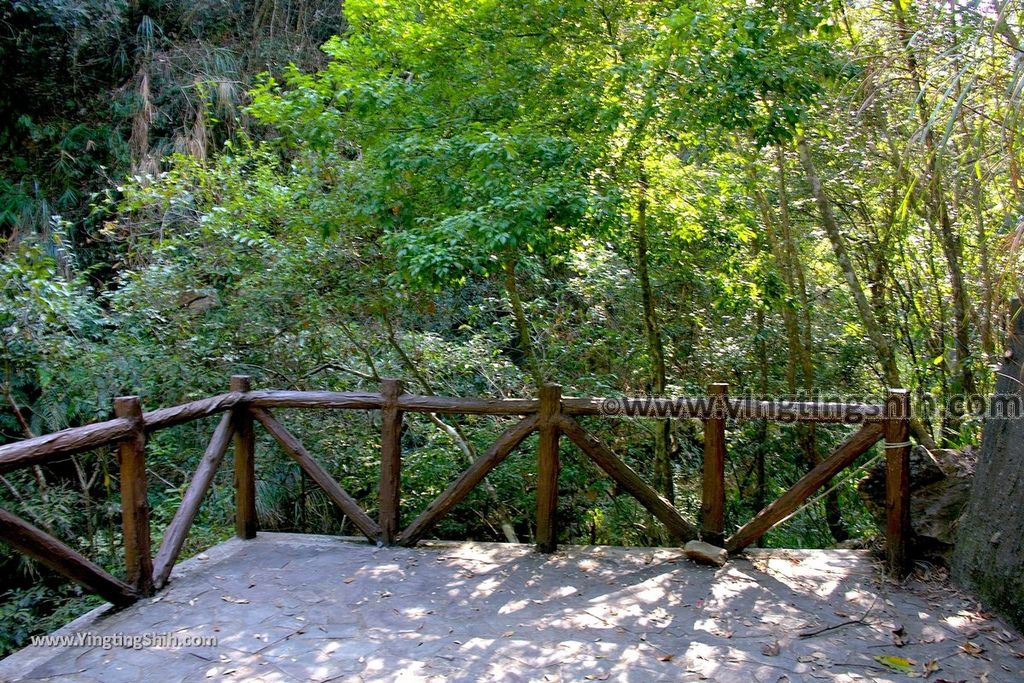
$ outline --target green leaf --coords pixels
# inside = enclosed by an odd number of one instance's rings
[[[907,658],[889,655],[879,655],[874,657],[875,660],[890,669],[902,673],[910,673],[915,672],[916,662]]]

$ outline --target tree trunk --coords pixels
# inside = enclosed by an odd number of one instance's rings
[[[902,387],[900,376],[892,346],[880,328],[848,253],[845,239],[840,230],[832,209],[831,202],[824,192],[806,141],[802,136],[797,142],[800,159],[810,188],[821,216],[822,224],[832,245],[835,256],[853,297],[862,324],[877,354],[883,373],[884,381],[888,387]],[[920,443],[930,449],[935,447],[934,441],[919,419],[915,417],[911,419],[912,433]]]
[[[991,418],[986,421],[980,453],[967,510],[960,522],[952,563],[953,576],[959,582],[977,592],[986,604],[1005,615],[1019,628],[1024,628],[1024,535],[1020,532],[1024,525],[1024,422],[1018,411],[1017,417]],[[1013,331],[1010,337],[1010,350],[996,375],[995,396],[1009,400],[1005,405],[1019,409],[1024,402],[1024,312],[1016,301],[1013,313]]]
[[[666,371],[663,343],[649,273],[649,253],[647,216],[648,200],[648,187],[646,175],[641,171],[638,183],[637,217],[635,223],[635,236],[637,247],[637,272],[641,288],[644,324],[647,338],[650,361],[651,393],[656,396],[663,396],[666,388]],[[654,435],[654,487],[670,502],[674,502],[674,483],[670,458],[670,421],[666,419],[656,421]]]
[[[518,332],[520,348],[524,356],[528,371],[532,378],[538,391],[545,384],[545,379],[539,364],[529,331],[529,326],[518,290],[515,270],[516,264],[513,259],[507,259],[504,264],[505,277],[504,281],[505,287]]]

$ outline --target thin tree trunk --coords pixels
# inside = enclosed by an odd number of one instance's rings
[[[649,251],[647,214],[648,204],[648,186],[646,174],[641,170],[638,185],[637,218],[634,225],[637,248],[637,272],[641,288],[644,324],[647,338],[650,358],[651,393],[657,396],[664,395],[667,383],[664,350],[649,273]],[[674,484],[670,459],[670,422],[666,419],[656,421],[654,435],[654,486],[670,502],[674,501]]]
[[[754,498],[754,510],[761,511],[767,504],[766,455],[769,424],[767,420],[759,420],[756,425],[755,444],[755,474],[756,478]],[[768,347],[764,337],[765,325],[764,311],[759,308],[756,316],[758,335],[758,341],[756,345],[759,370],[759,391],[764,398],[768,391],[769,361]],[[758,547],[763,547],[763,537],[757,540]]]
[[[982,304],[977,326],[980,334],[982,351],[984,355],[983,362],[988,363],[995,355],[992,320],[993,308],[993,291],[988,238],[984,217],[981,181],[978,173],[972,170],[969,174],[970,182],[970,201],[975,220],[975,232],[979,261]],[[958,107],[956,116],[962,132],[966,140],[973,141],[972,147],[976,156],[976,163],[979,163],[984,153],[981,134],[975,134],[968,124],[965,107]],[[954,47],[958,47],[958,27],[956,21],[956,0],[949,0],[949,16]],[[961,62],[957,51],[954,51],[954,68],[956,73],[961,73]],[[962,88],[958,77],[956,84],[957,101],[961,100]],[[1016,42],[1016,36],[1010,32],[1009,36]]]
[[[831,203],[823,189],[806,140],[801,137],[797,142],[800,159],[810,188],[821,216],[822,224],[832,245],[835,256],[852,295],[862,324],[877,354],[882,370],[884,380],[889,387],[900,387],[902,383],[892,346],[881,330],[848,253],[846,241],[840,230],[832,209]],[[911,419],[912,432],[919,442],[929,448],[935,448],[934,442],[919,419],[915,417]]]
[[[529,326],[518,290],[515,270],[516,264],[514,259],[509,258],[504,263],[505,278],[504,282],[506,291],[515,321],[519,337],[520,348],[524,356],[528,371],[532,378],[538,391],[546,381],[540,367],[530,333]]]

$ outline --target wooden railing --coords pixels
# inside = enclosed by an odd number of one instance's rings
[[[0,473],[46,462],[105,445],[118,445],[126,581],[121,581],[57,539],[6,511],[0,509],[0,539],[117,605],[126,604],[165,585],[200,506],[227,451],[233,440],[236,535],[244,539],[255,537],[257,527],[254,423],[258,422],[370,542],[413,546],[517,447],[530,433],[539,432],[535,541],[539,551],[555,551],[558,533],[557,506],[560,436],[565,436],[665,526],[670,536],[679,542],[702,538],[739,553],[793,513],[806,499],[880,440],[885,442],[887,494],[887,565],[897,576],[906,572],[909,525],[909,397],[905,389],[890,389],[885,405],[781,402],[729,399],[727,384],[712,384],[707,397],[676,399],[644,398],[611,399],[562,397],[559,385],[544,385],[537,399],[483,399],[405,394],[401,380],[383,379],[381,392],[252,391],[248,376],[234,376],[229,393],[145,413],[137,396],[115,399],[114,419],[0,446]],[[725,539],[725,428],[727,419],[768,419],[788,422],[855,423],[860,427],[792,487]],[[626,463],[575,419],[589,415],[703,419],[705,438],[700,529],[694,525]],[[402,471],[401,430],[405,412],[522,416],[403,529],[399,515]],[[377,519],[372,518],[271,414],[277,408],[380,410],[382,419],[381,454]],[[154,431],[219,413],[223,414],[154,557],[151,551],[145,451],[146,435]]]

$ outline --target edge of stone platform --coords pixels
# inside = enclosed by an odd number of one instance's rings
[[[0,660],[0,683],[17,680],[28,671],[57,655],[57,650],[28,645]],[[171,579],[177,579],[198,571],[211,562],[226,559],[241,549],[246,541],[232,537],[174,566]],[[110,603],[105,603],[80,616],[49,634],[53,636],[71,635],[99,623],[107,615],[120,612]],[[154,598],[144,598],[138,602],[123,609],[130,609]]]

